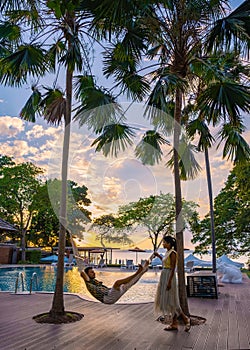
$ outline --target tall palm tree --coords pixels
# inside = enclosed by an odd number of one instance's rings
[[[236,45],[237,49],[241,50],[243,44],[248,41],[247,28],[249,21],[244,14],[245,10],[249,11],[249,5],[247,4],[232,16],[225,16],[225,6],[229,3],[225,1],[159,1],[136,1],[129,6],[130,2],[120,1],[115,4],[107,0],[101,2],[96,1],[99,5],[96,19],[100,21],[103,30],[119,28],[118,35],[114,35],[112,49],[106,56],[105,75],[114,76],[118,85],[125,91],[130,91],[129,76],[137,73],[139,69],[138,65],[147,52],[147,58],[151,60],[145,69],[147,70],[146,78],[153,87],[147,103],[148,104],[147,115],[155,127],[154,134],[156,139],[150,143],[160,149],[159,136],[159,130],[164,129],[164,117],[171,113],[169,106],[173,106],[173,136],[174,142],[173,155],[176,209],[176,227],[177,247],[179,254],[179,265],[178,270],[180,301],[184,312],[188,313],[188,309],[185,285],[184,268],[183,238],[182,201],[180,165],[180,139],[182,135],[181,127],[186,121],[183,114],[183,108],[194,86],[198,89],[197,78],[192,71],[193,62],[209,54],[207,48],[212,49],[223,48],[227,49],[229,43]],[[104,132],[97,140],[97,150],[101,150],[104,145],[107,152],[107,143],[111,144],[112,137]],[[227,23],[227,32],[223,26],[216,32],[215,28],[219,28],[219,23]],[[156,107],[162,111],[160,113],[151,107]],[[161,159],[161,151],[155,159]],[[146,156],[138,153],[145,160]],[[216,108],[221,108],[215,104],[214,114]],[[122,132],[118,137],[123,138]],[[238,38],[234,42],[232,38]],[[145,46],[150,49],[146,51]],[[167,128],[165,124],[165,132]]]
[[[214,218],[213,201],[212,184],[209,157],[209,149],[215,141],[209,130],[207,123],[211,122],[215,126],[219,125],[221,129],[220,136],[220,142],[226,141],[223,153],[223,159],[232,151],[232,147],[235,147],[235,139],[228,139],[229,134],[234,130],[237,134],[238,146],[233,153],[231,159],[235,162],[247,159],[249,156],[249,148],[241,135],[242,131],[241,123],[240,110],[247,112],[249,109],[249,97],[248,88],[243,84],[247,79],[249,69],[240,63],[236,54],[230,53],[225,54],[221,53],[218,60],[217,56],[199,60],[197,65],[193,64],[193,72],[202,80],[193,107],[189,108],[194,110],[194,115],[198,116],[189,122],[187,126],[188,135],[192,138],[198,133],[199,139],[197,149],[204,152],[208,188],[210,212],[212,251],[213,272],[216,272],[216,248]],[[218,95],[225,96],[218,101]],[[205,102],[202,100],[205,96]],[[215,111],[215,104],[217,106]]]
[[[212,260],[213,272],[216,273],[216,249],[215,230],[214,219],[213,198],[212,181],[211,174],[209,157],[209,153],[208,149],[213,145],[214,139],[210,132],[208,127],[204,121],[198,118],[190,122],[188,126],[188,130],[190,137],[194,136],[197,132],[200,135],[197,147],[198,151],[202,151],[204,152],[206,172],[208,189],[209,200],[210,216],[211,233],[212,249]]]
[[[21,111],[20,115],[24,120],[35,122],[37,116],[41,116],[49,123],[57,125],[64,122],[64,134],[62,156],[62,168],[61,175],[62,181],[59,219],[60,223],[59,238],[59,251],[56,283],[52,306],[50,312],[50,316],[55,319],[59,316],[65,315],[63,293],[65,238],[68,225],[67,220],[67,184],[70,130],[70,126],[72,118],[73,82],[73,76],[74,72],[78,74],[76,78],[76,98],[80,98],[83,90],[91,91],[87,105],[92,101],[92,106],[103,105],[108,105],[113,102],[112,97],[103,90],[95,86],[90,64],[91,57],[89,53],[93,39],[89,36],[91,40],[89,44],[85,41],[90,32],[92,17],[89,8],[79,10],[80,0],[66,0],[44,1],[31,0],[15,1],[8,0],[0,4],[3,17],[0,27],[0,36],[1,40],[0,53],[0,82],[6,85],[19,87],[29,82],[29,78],[38,80],[51,73],[55,73],[55,81],[52,88],[39,86],[38,82],[32,86],[32,94]],[[120,107],[113,106],[106,115],[102,117],[102,122],[107,124],[109,120],[114,120],[113,116]],[[56,87],[58,75],[61,69],[65,75],[65,85],[64,90]],[[84,98],[79,103],[84,107]],[[101,121],[97,126],[100,130]],[[97,102],[94,96],[98,96]]]

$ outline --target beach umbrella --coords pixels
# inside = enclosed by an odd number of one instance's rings
[[[103,249],[94,249],[89,251],[91,252],[89,253],[94,253],[101,254],[105,253],[105,250]]]
[[[138,247],[133,248],[129,249],[129,251],[137,253],[136,254],[136,266],[138,262],[138,252],[145,252],[147,251]]]
[[[58,260],[58,255],[51,255],[40,259],[40,261],[47,262],[52,262],[50,263],[54,262],[57,262]],[[64,262],[67,262],[68,260],[68,259],[66,256],[64,259]]]

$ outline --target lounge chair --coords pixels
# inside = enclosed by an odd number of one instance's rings
[[[190,260],[191,261],[187,261],[185,267],[185,272],[189,273],[194,272],[194,261]]]

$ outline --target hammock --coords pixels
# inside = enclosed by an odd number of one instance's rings
[[[98,287],[94,286],[86,280],[87,279],[82,276],[82,274],[87,276],[88,279],[88,277],[84,271],[84,269],[89,265],[85,263],[85,259],[82,258],[79,254],[79,252],[75,243],[72,233],[69,231],[70,238],[72,246],[74,257],[76,261],[79,271],[85,282],[87,288],[93,297],[105,304],[113,304],[121,298],[121,296],[135,284],[137,283],[142,276],[147,270],[148,269],[143,269],[140,273],[136,273],[130,277],[127,277],[131,280],[130,281],[123,284],[122,283],[123,288],[119,290],[115,290],[110,288],[108,288],[109,292],[109,295],[103,297],[103,293],[100,294],[98,291]],[[154,253],[152,253],[148,260],[151,262],[154,257]],[[162,238],[161,240],[158,246],[157,245],[157,250],[158,250],[162,242]]]

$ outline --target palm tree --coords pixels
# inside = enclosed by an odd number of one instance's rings
[[[0,59],[1,64],[0,73],[0,82],[6,85],[20,87],[31,79],[39,79],[51,73],[55,73],[55,81],[52,88],[41,86],[37,83],[32,85],[32,94],[21,111],[20,115],[24,120],[35,122],[37,116],[41,116],[49,123],[57,125],[64,122],[64,135],[62,155],[62,168],[61,175],[62,181],[59,219],[60,223],[59,238],[59,251],[56,283],[52,306],[49,315],[54,319],[65,315],[63,293],[64,259],[66,230],[68,226],[67,209],[67,184],[70,130],[72,115],[73,85],[73,74],[77,71],[76,83],[76,98],[80,99],[81,110],[85,103],[92,106],[107,105],[113,102],[112,97],[103,90],[95,86],[90,64],[91,55],[89,53],[93,39],[89,36],[91,40],[88,45],[86,38],[90,33],[90,28],[92,17],[89,8],[79,9],[80,1],[71,0],[51,1],[23,0],[18,2],[9,0],[1,4],[1,10],[4,17],[0,27],[1,44]],[[56,87],[58,75],[64,69],[65,75],[65,90]],[[103,116],[102,122],[107,124],[120,107],[112,107],[107,115]],[[86,95],[81,99],[84,89],[90,92],[87,100]],[[97,126],[100,130],[101,121]]]
[[[175,189],[176,227],[177,247],[179,254],[178,272],[180,301],[184,312],[188,314],[188,309],[185,285],[184,268],[183,238],[182,201],[180,163],[180,139],[182,135],[181,126],[187,122],[184,117],[183,108],[195,86],[198,90],[197,79],[191,68],[194,62],[209,54],[207,49],[228,48],[228,43],[234,43],[239,51],[248,40],[247,31],[249,21],[248,17],[244,17],[244,11],[250,11],[247,3],[231,16],[225,17],[224,7],[228,2],[216,1],[211,2],[205,1],[163,1],[159,2],[151,1],[135,1],[130,7],[128,2],[119,2],[115,3],[106,0],[99,3],[97,18],[101,24],[103,30],[115,29],[119,28],[118,35],[114,36],[113,47],[106,56],[105,73],[108,77],[114,76],[122,91],[128,91],[136,84],[130,84],[129,77],[138,73],[140,63],[146,52],[150,62],[146,69],[147,73],[145,77],[153,87],[147,102],[147,115],[155,127],[152,132],[155,136],[154,140],[150,137],[150,144],[160,150],[154,161],[161,159],[162,152],[159,131],[169,132],[169,127],[165,124],[166,116],[173,114],[172,130],[174,139],[173,156]],[[107,143],[111,145],[112,135],[103,132],[96,141],[98,150],[104,148],[107,154]],[[128,126],[123,126],[127,135],[120,133],[119,138],[128,137]],[[227,23],[227,32],[222,24],[219,31],[214,31],[220,23]],[[137,155],[143,159],[150,158],[141,153]],[[219,106],[215,104],[214,113]],[[147,51],[145,46],[151,48]],[[232,42],[232,38],[238,39]],[[137,86],[137,91],[141,90]],[[149,139],[147,134],[145,138]]]
[[[209,154],[208,150],[212,145],[214,139],[210,132],[208,127],[204,121],[198,118],[190,122],[188,126],[188,130],[190,137],[191,137],[198,133],[200,137],[197,147],[198,151],[202,151],[204,152],[206,172],[208,189],[209,200],[210,214],[211,233],[212,247],[212,256],[213,272],[216,273],[216,264],[215,231],[214,221],[213,198],[212,183],[210,167]]]
[[[221,129],[220,134],[220,143],[225,142],[223,157],[224,158],[231,154],[231,159],[236,162],[248,159],[250,154],[250,149],[246,142],[241,135],[244,129],[241,122],[240,109],[246,112],[249,110],[249,96],[247,88],[241,81],[247,80],[248,72],[247,67],[242,65],[235,54],[231,53],[224,55],[221,52],[220,59],[213,57],[200,61],[194,70],[198,76],[202,77],[203,86],[199,88],[199,95],[197,97],[197,104],[189,109],[195,109],[195,114],[199,116],[188,123],[187,128],[188,134],[192,139],[198,132],[199,138],[197,149],[204,152],[209,198],[211,231],[212,251],[213,272],[216,273],[216,243],[214,219],[213,198],[212,184],[209,157],[209,149],[215,141],[214,137],[211,134],[207,123],[212,122],[214,126],[220,125]],[[225,96],[218,102],[218,95]],[[213,110],[217,102],[217,111]],[[211,109],[209,107],[208,100],[210,100]],[[219,110],[223,110],[223,113],[218,113]],[[202,100],[205,95],[205,101]],[[233,133],[233,137],[229,136]]]
[[[175,185],[177,246],[180,257],[178,270],[180,299],[183,310],[188,313],[184,274],[182,202],[179,146],[183,120],[182,109],[188,90],[195,79],[190,68],[195,58],[205,53],[205,40],[209,29],[216,19],[223,14],[222,1],[207,2],[171,1],[156,2],[152,1],[118,1],[114,3],[109,0],[89,2],[75,1],[57,1],[42,3],[29,0],[17,2],[9,0],[2,5],[2,10],[13,10],[17,4],[25,8],[20,12],[11,11],[11,15],[6,22],[2,34],[0,82],[14,86],[25,83],[29,74],[42,77],[46,72],[55,71],[56,63],[66,67],[66,100],[62,91],[53,87],[43,95],[35,85],[32,96],[21,113],[24,118],[35,121],[35,116],[42,108],[45,118],[50,122],[59,122],[64,118],[66,126],[70,126],[72,97],[72,80],[74,70],[82,71],[85,56],[79,55],[84,46],[78,38],[79,33],[88,25],[94,24],[94,35],[107,37],[111,41],[110,45],[112,49],[106,56],[104,73],[107,77],[114,76],[117,82],[115,88],[120,89],[120,93],[127,93],[133,100],[137,99],[141,101],[149,92],[149,78],[154,86],[148,102],[148,106],[156,106],[166,113],[160,114],[152,108],[147,109],[155,128],[156,142],[151,141],[157,148],[161,143],[157,128],[169,132],[162,115],[167,114],[171,105],[174,110],[174,141],[173,158]],[[123,149],[132,142],[133,130],[125,124],[122,111],[111,94],[106,93],[100,88],[96,88],[90,69],[85,69],[84,74],[78,77],[76,85],[76,98],[81,99],[81,106],[77,118],[90,126],[100,135],[96,141],[97,150],[103,150],[105,155],[112,151],[115,156],[118,148]],[[63,266],[63,251],[65,235],[66,201],[67,156],[70,128],[65,129],[63,179],[61,216],[60,255],[59,265]],[[33,34],[39,33],[31,45],[20,45],[20,20],[24,26],[29,24]],[[46,33],[51,36],[54,30],[60,33],[59,38],[49,49],[41,46],[41,27],[46,23]],[[59,301],[56,313],[63,313],[62,268],[58,274],[55,298]],[[147,67],[148,74],[144,77],[139,73],[140,63],[147,50],[149,58],[159,58],[159,62]],[[93,108],[111,103],[111,107],[102,113],[90,113]],[[244,21],[236,29],[243,33]],[[155,160],[160,159],[161,155],[155,152]],[[50,23],[45,21],[45,15],[49,15]],[[84,31],[91,34],[90,26]],[[53,315],[57,307],[53,304]],[[38,16],[40,10],[44,17]],[[158,69],[151,70],[157,65]]]

